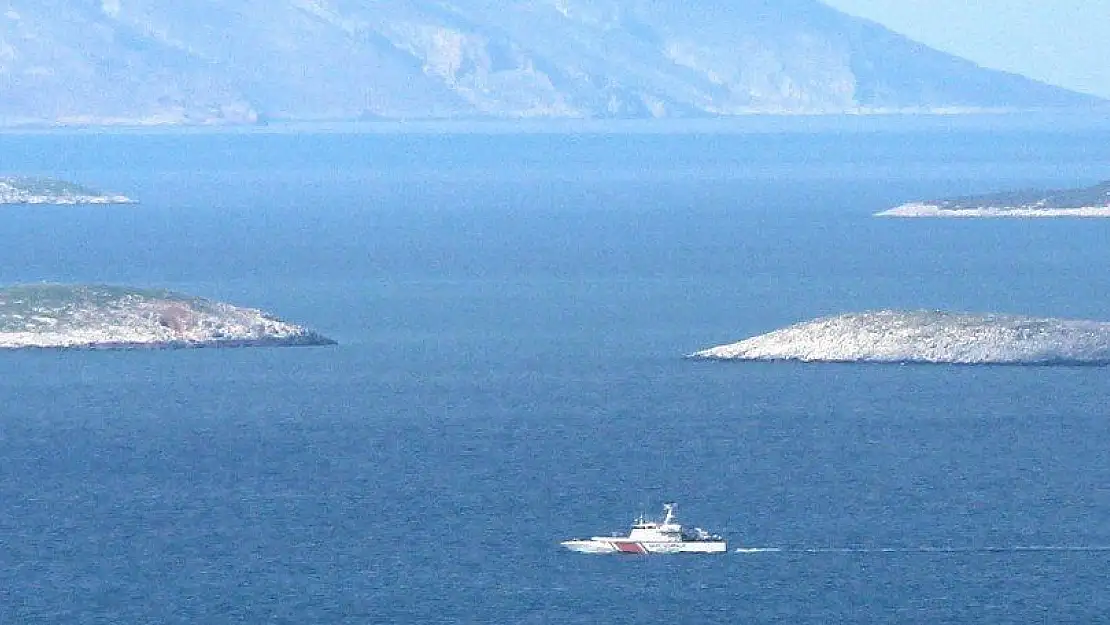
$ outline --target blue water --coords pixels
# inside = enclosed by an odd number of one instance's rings
[[[1110,171],[1110,132],[933,132],[628,136],[230,135],[9,135],[0,137],[4,172],[51,173],[134,195],[143,203],[121,207],[0,208],[0,282],[87,281],[163,286],[270,310],[340,340],[338,348],[0,353],[0,623],[330,623],[463,622],[566,623],[1094,622],[1110,609],[1104,573],[1110,561],[1109,379],[1105,368],[896,366],[708,363],[683,360],[682,354],[820,315],[883,307],[986,311],[1110,319],[1110,223],[1103,221],[931,221],[871,219],[869,214],[905,200],[1034,185],[1093,183]],[[780,549],[710,558],[601,558],[562,551],[563,538],[624,529],[631,517],[674,498],[684,520],[727,534],[731,546]]]

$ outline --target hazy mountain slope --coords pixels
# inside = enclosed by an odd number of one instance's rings
[[[341,3],[309,0],[190,0],[186,3],[169,3],[158,0],[121,0],[117,21],[178,49],[204,64],[209,72],[228,80],[259,112],[278,117],[309,118],[353,117],[368,113],[395,116],[410,114],[421,117],[451,114],[463,110],[456,96],[436,79],[423,73],[418,60],[391,45],[357,15],[341,10]]]
[[[0,16],[0,114],[3,118],[78,121],[85,119],[112,120],[183,121],[191,117],[245,119],[251,107],[218,72],[213,72],[177,50],[113,20],[99,9],[80,3],[55,0],[7,3],[13,7]]]
[[[38,121],[145,122],[249,122],[261,117],[300,119],[564,116],[660,116],[752,113],[808,113],[883,110],[983,109],[1088,106],[1098,100],[1012,75],[987,70],[906,40],[874,24],[850,17],[812,0],[702,0],[696,9],[678,0],[196,0],[172,3],[156,0],[9,0],[0,19],[0,122]]]

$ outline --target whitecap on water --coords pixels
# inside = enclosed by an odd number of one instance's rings
[[[725,360],[787,360],[813,362],[943,363],[954,364],[1099,364],[1110,364],[1110,323],[1105,322],[999,314],[974,314],[933,311],[907,311],[883,310],[825,317],[794,325],[748,339],[695,352],[689,357]]]

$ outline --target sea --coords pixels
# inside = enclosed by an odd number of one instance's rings
[[[0,173],[57,177],[135,197],[134,206],[0,206],[0,284],[56,282],[162,287],[269,311],[338,340],[336,347],[0,352],[0,623],[148,624],[163,623],[1093,623],[1110,615],[1110,372],[1105,367],[730,363],[689,360],[686,354],[825,315],[883,309],[989,312],[1110,320],[1110,221],[1095,219],[890,219],[871,214],[907,201],[1030,187],[1073,187],[1110,178],[1110,124],[982,122],[955,118],[753,124],[525,126],[329,126],[187,131],[75,129],[0,133]],[[657,514],[667,501],[677,502],[680,521],[724,534],[730,553],[712,557],[591,557],[562,549],[560,540],[627,530],[635,515]]]

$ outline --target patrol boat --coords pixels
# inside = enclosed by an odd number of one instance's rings
[[[710,533],[700,528],[685,529],[675,521],[675,503],[664,503],[663,508],[664,513],[661,521],[649,520],[641,515],[633,524],[629,536],[602,536],[564,541],[561,545],[573,551],[594,554],[622,553],[629,554],[649,554],[698,553],[703,554],[722,553],[726,552],[726,541],[719,535]]]

